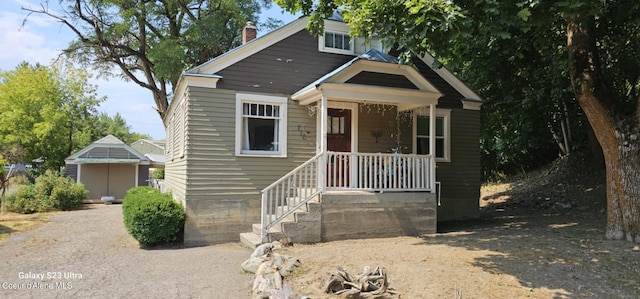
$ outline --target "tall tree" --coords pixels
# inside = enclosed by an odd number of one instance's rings
[[[59,0],[66,7],[60,12],[50,11],[48,1],[43,1],[40,9],[22,8],[32,13],[43,14],[55,19],[73,31],[78,38],[63,52],[78,61],[98,69],[104,74],[116,74],[123,79],[130,80],[152,92],[158,113],[163,117],[168,107],[172,91],[180,75],[184,70],[205,62],[240,44],[240,31],[247,21],[257,21],[262,7],[270,7],[271,1],[265,0],[119,0]],[[266,28],[278,25],[278,21],[270,19],[267,23],[262,25]]]
[[[45,158],[45,167],[54,168],[63,164],[63,159],[79,146],[84,146],[76,141],[80,138],[77,133],[88,126],[87,120],[95,112],[98,105],[103,99],[96,97],[95,87],[87,83],[88,75],[82,70],[73,68],[61,62],[51,67],[22,63],[15,70],[0,72],[0,151],[13,162],[20,161],[29,162],[35,158]]]
[[[505,40],[521,39],[527,32],[539,37],[525,41],[535,42],[535,48],[547,51],[561,51],[566,57],[563,70],[569,77],[575,98],[589,121],[602,148],[606,164],[608,216],[606,238],[640,242],[640,79],[640,17],[640,2],[620,0],[582,0],[560,1],[526,0],[408,0],[398,1],[376,0],[275,0],[278,4],[293,12],[301,11],[312,16],[309,27],[316,33],[321,32],[323,19],[340,7],[347,23],[352,26],[352,34],[367,37],[382,37],[387,46],[397,46],[404,50],[402,58],[429,51],[443,58],[454,57],[453,61],[471,62],[477,54],[467,50],[477,50]],[[494,57],[489,61],[509,65],[508,58],[517,55],[529,58],[523,49],[517,47],[521,42],[512,49]],[[554,36],[560,35],[567,37],[559,42]],[[545,35],[552,37],[544,40]]]
[[[88,134],[88,140],[94,141],[110,134],[116,137],[125,143],[130,144],[140,139],[153,139],[148,135],[132,132],[130,127],[118,112],[112,117],[103,112],[92,117],[92,126],[86,131]]]

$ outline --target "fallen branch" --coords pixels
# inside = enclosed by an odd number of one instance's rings
[[[324,292],[342,296],[349,299],[372,299],[395,298],[391,296],[398,294],[388,287],[388,281],[386,273],[378,266],[372,272],[368,266],[364,268],[362,275],[354,277],[341,268],[337,269],[336,273],[331,275],[324,288]]]

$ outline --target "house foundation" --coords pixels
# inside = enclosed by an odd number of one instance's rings
[[[403,236],[415,236],[430,233],[435,233],[437,228],[437,209],[436,194],[427,192],[388,192],[384,193],[362,192],[330,192],[322,195],[321,242],[350,239],[377,238]]]

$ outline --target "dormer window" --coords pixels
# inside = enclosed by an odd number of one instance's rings
[[[379,39],[373,38],[368,41],[361,37],[353,37],[349,35],[349,28],[344,22],[333,20],[325,20],[324,33],[318,36],[318,49],[320,52],[324,52],[351,55],[357,55],[365,53],[370,49],[376,49],[382,52],[385,52]]]
[[[348,27],[343,23],[332,21],[327,21],[325,24],[325,30],[324,34],[320,35],[318,39],[318,47],[319,51],[324,52],[343,54],[351,55],[355,55],[354,39],[348,34]]]
[[[349,53],[353,53],[352,48],[351,39],[349,35],[340,33],[332,32],[325,32],[324,37],[324,45],[325,49],[329,48],[330,49],[335,49],[339,51],[348,51]]]

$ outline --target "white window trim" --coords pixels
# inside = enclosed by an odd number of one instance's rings
[[[255,94],[247,94],[237,93],[236,98],[235,136],[235,155],[245,157],[274,157],[287,158],[287,153],[287,97],[270,96]],[[279,105],[280,107],[281,118],[279,123],[280,127],[278,132],[279,144],[279,152],[267,151],[242,150],[242,141],[243,137],[242,120],[243,103],[257,103]]]
[[[348,32],[343,32],[332,30],[326,30],[323,34],[319,36],[318,47],[319,47],[319,51],[323,52],[332,53],[352,55],[355,55],[354,42],[354,38],[350,36]],[[336,34],[345,35],[350,37],[350,43],[349,41],[350,49],[351,50],[347,50],[329,47],[325,47],[325,33],[331,33]]]
[[[174,131],[173,124],[173,118],[169,116],[169,119],[167,123],[166,138],[165,151],[165,155],[167,159],[173,161],[173,154],[172,147],[173,141],[172,143],[173,137],[172,132]]]
[[[433,156],[437,162],[451,162],[451,127],[450,123],[451,115],[451,109],[436,109],[436,117],[443,117],[444,129],[444,147],[445,145],[444,154],[444,158],[436,157],[434,152]],[[429,113],[414,113],[413,119],[412,138],[412,147],[413,153],[417,153],[417,122],[418,116],[429,116]]]
[[[355,46],[354,42],[355,38],[349,34],[349,28],[345,24],[341,22],[331,21],[325,21],[324,32],[318,36],[318,50],[321,52],[335,53],[340,54],[355,55]],[[345,50],[333,48],[325,48],[325,39],[324,41],[325,32],[346,35],[350,36],[350,50]]]
[[[177,110],[178,118],[178,143],[177,156],[180,158],[184,158],[186,150],[186,118],[187,112],[186,101],[182,101],[178,106],[178,112]]]

